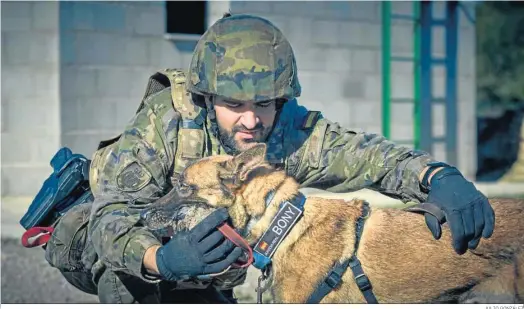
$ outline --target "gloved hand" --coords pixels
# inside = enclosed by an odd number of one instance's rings
[[[454,250],[459,254],[464,254],[468,249],[475,249],[479,244],[481,237],[486,238],[491,237],[494,229],[495,215],[493,210],[486,197],[479,191],[475,187],[471,182],[467,181],[457,169],[453,167],[445,167],[433,175],[430,184],[430,191],[428,195],[427,202],[432,203],[440,207],[445,214],[445,219],[448,223],[452,234]],[[425,214],[426,223],[436,240],[441,237],[441,227],[436,217],[429,214]]]
[[[226,209],[218,209],[203,220],[190,231],[177,233],[171,240],[157,250],[156,255],[156,261],[159,272],[166,280],[172,281],[183,280],[196,277],[202,275],[216,273],[223,271],[240,257],[242,253],[241,248],[237,247],[220,232],[216,228],[228,219],[228,213]]]

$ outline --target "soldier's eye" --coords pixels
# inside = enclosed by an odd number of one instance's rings
[[[226,105],[231,108],[237,108],[241,106],[241,104],[232,102],[226,102]]]
[[[272,106],[270,105],[274,102],[270,101],[268,102],[263,102],[256,104],[260,107],[266,108],[267,107]]]

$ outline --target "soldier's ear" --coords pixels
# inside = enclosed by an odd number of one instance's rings
[[[227,171],[226,175],[229,174],[227,178],[231,179],[232,183],[238,185],[242,182],[246,180],[249,173],[254,169],[261,164],[265,162],[266,155],[266,151],[267,147],[264,143],[259,143],[249,149],[240,153],[229,160],[224,162],[221,164],[224,170]]]

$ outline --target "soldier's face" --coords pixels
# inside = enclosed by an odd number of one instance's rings
[[[221,142],[226,145],[238,151],[243,151],[251,147],[258,142],[265,142],[270,132],[274,122],[276,114],[276,106],[275,101],[259,102],[256,103],[252,102],[233,102],[215,98],[214,103]]]

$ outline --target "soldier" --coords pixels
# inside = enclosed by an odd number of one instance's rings
[[[205,274],[223,271],[241,255],[240,250],[223,238],[215,228],[227,219],[227,214],[216,211],[192,231],[175,235],[167,241],[163,241],[150,231],[140,225],[138,211],[141,205],[155,200],[170,190],[171,180],[195,159],[216,154],[233,154],[249,148],[254,142],[265,142],[268,146],[268,161],[296,178],[303,187],[314,187],[334,192],[345,192],[368,188],[403,201],[432,202],[442,209],[452,232],[453,246],[458,254],[477,247],[481,237],[490,238],[494,227],[494,213],[486,198],[456,168],[434,160],[428,153],[398,146],[379,135],[345,129],[296,103],[301,93],[294,53],[287,39],[271,22],[256,16],[226,14],[206,31],[197,44],[187,75],[180,71],[168,70],[152,79],[140,109],[119,138],[99,149],[93,157],[90,176],[91,188],[95,197],[88,228],[89,238],[99,260],[92,269],[101,302],[232,302],[230,288],[243,282],[245,274],[239,276],[221,293],[215,287],[177,291],[173,282]],[[437,240],[440,236],[440,224],[434,216],[426,215],[426,224]]]

